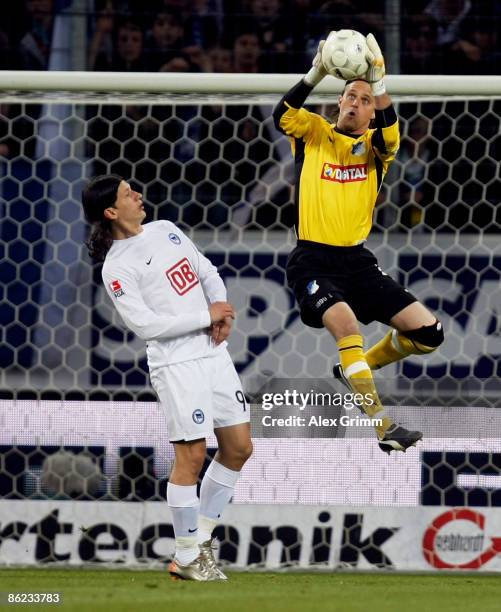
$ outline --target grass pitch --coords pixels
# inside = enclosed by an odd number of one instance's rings
[[[198,583],[181,581],[171,581],[166,572],[147,571],[69,569],[0,569],[0,590],[5,598],[5,592],[61,592],[63,601],[62,605],[0,605],[0,610],[21,610],[48,609],[81,612],[93,611],[120,612],[130,611],[151,612],[155,611],[244,612],[324,612],[499,612],[501,608],[501,578],[496,576],[462,575],[440,575],[316,573],[231,573],[229,582]]]

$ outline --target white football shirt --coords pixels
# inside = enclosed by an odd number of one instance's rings
[[[211,323],[208,304],[217,301],[226,301],[226,288],[215,267],[205,256],[200,253],[193,243],[179,228],[169,221],[155,221],[142,226],[143,232],[127,239],[115,240],[105,259],[102,270],[102,277],[107,292],[126,326],[147,343],[147,359],[150,370],[167,365],[208,356],[226,345],[225,341],[216,348],[207,333]]]

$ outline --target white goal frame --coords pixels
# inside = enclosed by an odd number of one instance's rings
[[[89,91],[98,92],[132,92],[186,94],[282,94],[295,84],[303,75],[295,74],[234,74],[212,73],[133,73],[66,71],[0,71],[0,91],[79,92]],[[390,75],[386,77],[388,89],[392,94],[410,96],[414,95],[455,96],[501,96],[501,75]],[[335,78],[325,78],[315,89],[315,93],[324,95],[340,93],[345,82]]]

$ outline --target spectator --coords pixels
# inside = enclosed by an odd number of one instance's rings
[[[181,55],[173,57],[160,67],[160,72],[191,72],[191,65],[189,61],[186,57]]]
[[[471,17],[462,29],[462,33],[458,41],[451,46],[444,55],[444,72],[450,74],[495,74],[499,71],[497,67],[496,48],[497,35],[496,24],[491,19],[476,17]]]
[[[175,13],[181,16],[184,21],[189,17],[193,0],[163,0],[162,5],[162,9],[169,13]]]
[[[311,65],[311,58],[306,46],[305,42],[310,38],[310,34],[313,30],[312,19],[313,10],[312,5],[312,0],[290,0],[290,13],[292,17],[289,21],[289,26],[291,34],[291,48],[289,64],[290,68],[287,72],[306,72]]]
[[[11,106],[6,104],[0,104],[0,158],[6,158],[10,156],[12,149],[12,138],[9,133],[9,122],[12,120],[11,115]],[[18,147],[14,149],[14,154],[19,154]],[[3,174],[3,170],[0,165],[0,174]]]
[[[255,32],[250,31],[241,33],[235,38],[233,46],[233,63],[235,72],[240,73],[256,73],[261,72],[260,59],[262,50],[258,36]]]
[[[384,4],[376,0],[365,0],[363,4],[363,9],[359,15],[360,31],[364,34],[371,32],[378,38],[384,38],[386,28],[393,28],[398,27],[398,24],[385,22],[384,11]]]
[[[18,51],[20,62],[20,68],[24,70],[46,70],[48,66],[50,56],[54,18],[54,9],[53,0],[26,0],[26,7],[29,14],[28,23],[28,29],[20,41]]]
[[[199,67],[191,61],[189,56],[185,52],[181,52],[177,55],[174,55],[166,62],[160,67],[160,72],[200,72]]]
[[[228,107],[224,110],[216,105],[202,107],[202,120],[199,126],[200,132],[196,137],[202,142],[207,135],[207,124],[211,126],[210,130],[211,138],[200,146],[199,151],[200,159],[211,166],[210,178],[219,188],[205,182],[200,186],[199,199],[209,206],[206,216],[207,222],[212,226],[226,226],[230,221],[239,226],[246,225],[250,219],[260,215],[267,214],[267,223],[271,224],[277,217],[277,209],[270,203],[266,189],[261,188],[259,192],[253,193],[262,178],[272,165],[275,157],[272,146],[273,139],[266,123],[266,117],[259,106],[236,105]],[[197,210],[193,205],[185,208],[183,212],[183,221],[189,225],[195,225],[201,222],[201,218],[196,216]],[[228,160],[235,160],[234,164],[229,164]],[[272,221],[268,221],[271,212]]]
[[[437,44],[441,47],[449,47],[459,40],[461,26],[471,11],[472,5],[471,0],[431,0],[423,13],[433,18],[438,25],[437,40]]]
[[[286,72],[288,67],[288,52],[292,45],[292,35],[288,21],[282,12],[282,0],[247,0],[247,4],[248,8],[246,12],[250,12],[251,20],[251,28],[256,32],[262,45],[263,57],[268,67],[268,72]]]
[[[12,68],[12,63],[10,42],[7,33],[0,29],[0,70],[8,70]]]
[[[13,68],[18,69],[20,66],[19,61],[15,53],[18,49],[21,40],[31,26],[31,20],[29,17],[26,2],[20,1],[11,3],[10,2],[8,10],[2,13],[2,22],[0,28],[6,35],[9,45],[9,53],[13,63],[9,64],[9,69]]]
[[[220,35],[220,22],[214,14],[211,14],[210,0],[192,0],[191,11],[186,20],[185,33],[185,38],[187,46],[195,46],[206,50],[215,45],[219,41]]]
[[[437,24],[432,18],[426,15],[414,15],[407,18],[404,24],[402,36],[401,72],[405,74],[432,74],[440,72],[441,67],[437,52]]]
[[[103,10],[98,12],[93,37],[89,45],[89,50],[87,63],[89,70],[94,70],[98,56],[102,56],[111,59],[113,48],[112,36],[114,25],[114,14],[112,2],[108,0]]]
[[[195,45],[190,45],[183,48],[183,54],[187,57],[192,67],[192,71],[199,72],[212,72],[212,67],[210,59],[208,53],[205,52],[203,48]]]
[[[211,64],[211,71],[218,73],[229,73],[233,72],[232,53],[229,49],[221,47],[214,47],[208,52],[209,60]]]
[[[184,33],[185,31],[182,18],[179,13],[170,13],[162,11],[155,16],[151,29],[146,36],[146,52],[148,69],[152,71],[157,71],[170,60],[178,56],[184,45]]]
[[[480,58],[474,70],[473,74],[481,73],[486,74],[498,74],[499,67],[498,35],[500,26],[499,19],[497,23],[488,18],[482,19],[474,19],[470,24],[472,41],[480,50]]]
[[[317,10],[312,13],[312,31],[309,33],[316,39],[324,35],[331,30],[337,30],[346,28],[359,30],[359,12],[356,6],[349,0],[328,0],[321,3]]]
[[[140,26],[136,22],[131,19],[126,19],[117,26],[114,47],[112,53],[111,58],[104,53],[97,56],[94,67],[95,70],[106,71],[145,71],[147,67],[143,51],[143,32]]]
[[[427,169],[433,162],[437,155],[437,146],[435,141],[429,138],[430,124],[428,119],[422,116],[418,116],[409,121],[407,128],[407,132],[402,139],[397,159],[402,166],[403,173],[402,180],[399,184],[399,209],[401,213],[401,223],[407,227],[414,227],[423,221],[423,211],[433,200],[433,189],[425,182]]]

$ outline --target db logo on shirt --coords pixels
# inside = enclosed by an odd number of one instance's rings
[[[199,281],[198,277],[193,270],[189,261],[187,258],[184,258],[165,272],[173,288],[179,295],[183,295],[200,282]]]

